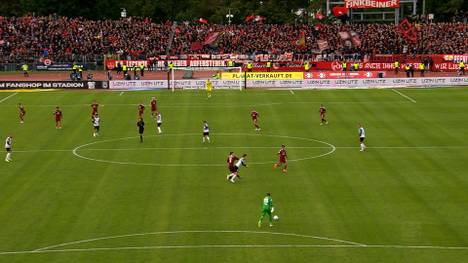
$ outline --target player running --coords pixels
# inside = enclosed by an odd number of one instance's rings
[[[257,111],[253,109],[251,113],[252,123],[253,121],[254,126],[256,131],[260,131],[261,129],[258,124],[258,119],[259,115]]]
[[[143,116],[145,108],[144,104],[139,104],[138,107],[138,114],[139,118],[143,118]]]
[[[274,211],[274,209],[271,196],[271,193],[267,193],[263,200],[261,211],[261,214],[258,223],[258,227],[260,228],[265,215],[268,215],[269,217],[269,226],[272,227],[273,225],[272,211],[273,213]]]
[[[207,79],[206,83],[205,84],[206,89],[208,98],[211,98],[212,94],[213,87],[212,83],[210,79]]]
[[[235,162],[234,167],[234,172],[232,173],[231,174],[230,182],[235,183],[235,178],[239,178],[240,180],[239,170],[241,166],[248,167],[246,163],[246,158],[247,154],[243,154],[241,158]]]
[[[91,115],[92,118],[96,115],[98,114],[98,110],[99,104],[95,101],[93,101],[93,103],[91,105],[92,112]]]
[[[319,109],[320,117],[321,121],[320,125],[327,124],[328,124],[328,122],[325,118],[326,112],[327,111],[325,107],[321,104],[320,108]]]
[[[205,121],[207,120],[203,121],[203,134],[202,141],[204,144],[206,139],[207,140],[209,144],[210,142],[209,131],[209,127],[207,121]]]
[[[274,168],[281,167],[279,168],[283,167],[283,172],[287,172],[287,166],[288,168],[287,161],[287,154],[285,149],[285,145],[281,145],[281,148],[278,153],[277,152],[279,158],[279,162],[274,164]]]
[[[154,119],[156,117],[158,113],[157,108],[157,101],[155,97],[152,97],[151,102],[150,100],[151,110],[151,114]]]
[[[360,151],[363,152],[365,150],[366,146],[364,143],[365,137],[365,131],[362,125],[361,124],[357,124],[359,125],[359,133],[360,147]]]
[[[7,137],[5,141],[6,158],[5,159],[6,162],[10,162],[12,161],[11,157],[12,143],[12,139],[13,137],[11,135]]]
[[[137,128],[139,133],[140,139],[140,143],[144,142],[143,141],[143,137],[145,122],[144,124],[143,118],[139,118],[138,122],[137,123]]]
[[[20,123],[23,124],[24,122],[24,118],[26,113],[24,105],[21,104],[23,103],[19,103],[18,106],[19,111],[19,115]]]
[[[57,129],[61,129],[62,127],[62,122],[63,114],[59,107],[57,106],[54,111],[53,114],[55,116],[56,128]]]
[[[227,161],[228,170],[229,172],[227,176],[227,180],[231,180],[232,177],[235,172],[235,162],[240,159],[233,153],[235,152],[230,152],[228,156]]]
[[[92,121],[94,133],[93,131],[93,137],[99,136],[100,124],[100,118],[98,114],[97,113],[93,116]]]
[[[159,134],[163,133],[162,132],[161,128],[162,124],[162,117],[160,112],[157,112],[156,115],[157,129]]]

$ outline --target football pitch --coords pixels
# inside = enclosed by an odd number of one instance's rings
[[[0,262],[309,262],[468,262],[468,92],[467,88],[430,89],[316,90],[273,91],[265,90],[234,91],[217,90],[209,100],[203,91],[135,91],[129,92],[69,91],[0,93],[0,140],[13,135],[12,163],[0,161]],[[238,155],[247,154],[247,166],[240,169],[241,179],[235,183],[227,182],[226,158],[231,150]],[[278,221],[270,228],[266,219],[260,229],[257,224],[263,199],[267,192],[271,193]],[[100,136],[92,137],[91,106],[94,99],[100,104],[101,127]],[[162,134],[157,134],[155,120],[150,117],[149,102],[155,95],[163,119]],[[136,125],[137,107],[140,102],[146,104],[144,141],[140,144]],[[286,173],[272,167],[282,144],[286,146],[289,167]],[[53,114],[56,105],[63,110],[63,129],[56,130]],[[366,151],[359,151],[358,123],[362,124],[366,132]],[[318,110],[321,103],[327,108],[328,125],[320,125]],[[209,122],[211,143],[202,143],[203,120]],[[259,114],[260,133],[255,131],[249,115],[254,108]],[[17,105],[24,103],[27,113],[24,125],[19,123]]]

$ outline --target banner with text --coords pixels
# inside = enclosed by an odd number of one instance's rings
[[[108,89],[108,81],[0,81],[0,89]]]
[[[247,80],[247,88],[294,88],[317,89],[327,88],[342,89],[369,88],[415,87],[435,87],[458,86],[468,86],[468,77],[441,77],[439,78],[378,78],[340,79],[301,79],[297,80],[293,79],[255,79]],[[155,81],[135,80],[137,81],[110,81],[110,89],[167,89],[169,85],[167,80]],[[176,80],[169,82],[170,86],[179,89],[205,89],[205,80]],[[237,89],[245,84],[243,80],[212,80],[214,89]]]
[[[247,79],[303,79],[303,72],[247,72],[243,72],[241,76],[239,73],[233,72],[224,72],[220,75],[222,79],[239,79],[239,78],[243,79],[245,75],[246,73],[247,75]]]
[[[399,6],[399,0],[345,0],[345,7],[348,8],[398,8]]]

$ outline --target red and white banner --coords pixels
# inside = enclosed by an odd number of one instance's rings
[[[116,69],[118,64],[122,65],[126,65],[127,67],[140,66],[142,63],[146,68],[152,66],[153,61],[155,63],[153,66],[160,68],[164,68],[168,65],[171,61],[175,67],[221,67],[226,66],[225,60],[196,60],[186,59],[184,60],[180,59],[172,60],[174,59],[164,60],[156,60],[152,61],[140,60],[114,60],[108,59],[110,60],[106,60],[106,65],[108,69]]]
[[[305,72],[304,75],[304,79],[342,79],[357,78],[361,79],[370,78],[377,78],[378,76],[378,72],[373,71],[358,71],[354,72]]]
[[[345,7],[348,8],[398,8],[399,6],[399,0],[345,0]]]

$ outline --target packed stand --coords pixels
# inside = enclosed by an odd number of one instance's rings
[[[324,53],[333,54],[355,54],[359,55],[408,53],[413,54],[467,54],[468,24],[458,23],[440,23],[416,25],[418,41],[412,42],[402,37],[397,26],[389,24],[364,24],[342,25],[329,24],[315,25],[273,25],[265,24],[215,25],[188,23],[154,23],[149,19],[125,18],[127,19],[94,21],[81,18],[71,18],[52,16],[44,17],[0,17],[0,63],[10,63],[33,62],[41,58],[49,58],[54,61],[64,61],[93,62],[102,58],[102,54],[118,54],[123,59],[143,59],[160,55],[205,54],[282,54],[288,52],[296,54]],[[352,33],[358,41],[345,41],[342,32]],[[316,43],[321,40],[326,40],[326,48],[321,47]]]

